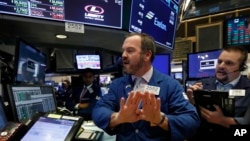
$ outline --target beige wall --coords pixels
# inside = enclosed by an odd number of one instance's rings
[[[64,80],[69,80],[71,83],[71,76],[69,75],[67,76],[46,76],[45,81],[53,81],[57,83],[62,82]]]

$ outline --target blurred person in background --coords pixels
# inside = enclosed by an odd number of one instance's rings
[[[96,82],[95,79],[95,71],[89,68],[85,68],[87,69],[84,69],[82,75],[79,76],[82,78],[83,84],[77,87],[73,87],[72,89],[72,93],[66,101],[66,108],[72,111],[76,111],[76,115],[82,116],[83,117],[88,120],[91,120],[92,118],[91,116],[93,108],[98,100],[100,99],[101,95],[101,90],[99,86],[99,82]]]

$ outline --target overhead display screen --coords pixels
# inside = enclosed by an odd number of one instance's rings
[[[84,69],[88,68],[95,69],[101,69],[101,59],[100,55],[95,54],[89,55],[91,54],[87,55],[82,55],[78,54],[80,55],[76,55],[76,61],[77,69]]]
[[[115,28],[122,28],[122,1],[120,0],[74,0],[74,2],[71,1],[73,0],[65,0],[65,19],[69,20],[70,21],[81,22],[87,24],[93,25],[97,25]]]
[[[122,8],[123,0],[73,0],[75,1],[69,0],[0,0],[0,13],[15,15],[26,16],[36,18],[40,18],[52,20],[73,22],[87,24],[91,25],[109,27],[122,29]]]
[[[247,29],[246,21],[248,17],[235,17],[237,18],[232,18],[227,20],[225,25],[227,29],[226,30],[226,46],[237,45],[249,45],[250,43],[250,34],[248,30]]]
[[[149,1],[143,0],[132,0],[129,30],[129,32],[147,33],[153,37],[157,43],[168,48],[173,49],[175,38],[175,33],[177,22],[178,13],[179,7],[177,2],[172,0],[147,0]]]
[[[64,0],[0,0],[0,12],[3,13],[19,15],[35,17],[39,18],[43,18],[57,20],[64,20]]]

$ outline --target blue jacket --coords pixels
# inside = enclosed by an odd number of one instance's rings
[[[239,96],[235,97],[235,117],[234,117],[236,121],[240,124],[250,124],[250,119],[245,119],[244,117],[248,108],[250,108],[250,80],[246,77],[241,76],[241,79],[240,77],[239,82],[231,89],[245,89],[246,91],[245,96]],[[201,80],[201,81],[203,85],[203,89],[212,90],[216,90],[216,78],[214,77],[210,77],[212,78],[209,78]]]
[[[161,73],[154,69],[152,78],[150,79],[149,84],[150,85],[156,86],[160,87],[160,93],[157,97],[161,97],[161,112],[165,113],[169,121],[169,131],[166,131],[161,128],[157,126],[151,127],[149,122],[143,121],[139,121],[135,123],[126,123],[119,125],[112,130],[109,129],[110,118],[113,112],[118,112],[120,108],[120,100],[123,96],[125,99],[128,97],[128,93],[132,90],[132,80],[130,75],[125,76],[117,79],[110,85],[108,94],[104,95],[102,99],[98,101],[92,113],[92,117],[96,125],[104,130],[111,135],[116,133],[117,140],[122,141],[164,141],[168,140],[177,141],[182,141],[195,133],[200,124],[200,120],[196,110],[194,106],[187,101],[183,96],[183,89],[179,82],[168,76]]]

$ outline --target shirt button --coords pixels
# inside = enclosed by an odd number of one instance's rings
[[[139,130],[137,129],[136,128],[135,133],[139,133]]]

